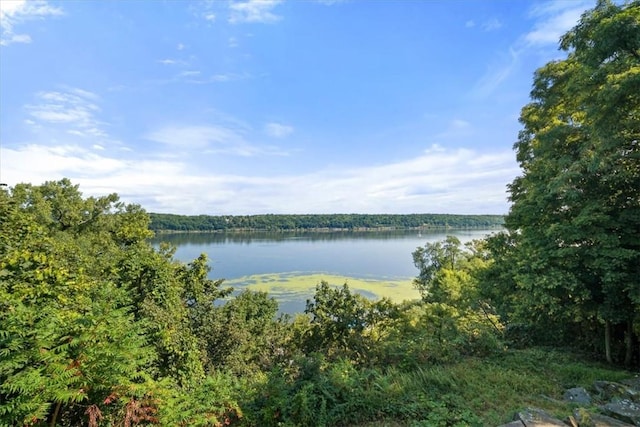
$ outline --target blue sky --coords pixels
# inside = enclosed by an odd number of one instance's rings
[[[517,138],[519,110],[527,103],[534,70],[550,60],[564,57],[557,49],[557,41],[594,2],[577,0],[535,1],[477,0],[435,1],[331,0],[101,1],[40,1],[2,0],[0,62],[0,181],[12,186],[20,182],[41,183],[68,177],[88,196],[117,192],[124,201],[141,204],[147,211],[187,214],[330,213],[425,213],[502,214],[508,211],[506,186],[520,173],[512,147]]]

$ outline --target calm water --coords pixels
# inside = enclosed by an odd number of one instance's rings
[[[418,273],[412,262],[412,251],[426,243],[442,240],[448,235],[455,235],[463,242],[483,237],[497,230],[451,230],[447,232],[419,233],[415,231],[307,233],[301,232],[253,233],[226,233],[170,234],[157,236],[152,243],[157,244],[162,240],[177,246],[176,259],[187,262],[205,252],[208,256],[212,267],[211,278],[234,279],[251,275],[290,272],[303,274],[319,272],[351,277],[370,278],[413,278]]]

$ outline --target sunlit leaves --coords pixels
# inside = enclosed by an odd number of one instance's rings
[[[621,6],[603,0],[592,10],[584,14],[578,25],[562,38],[561,46],[568,54],[566,59],[549,63],[536,72],[531,96],[533,101],[523,108],[520,120],[524,127],[515,146],[523,174],[509,186],[512,208],[505,222],[516,244],[510,250],[509,267],[492,267],[511,271],[511,288],[519,296],[513,300],[515,318],[577,325],[599,320],[612,323],[632,322],[638,314],[638,298],[628,290],[638,285],[638,267],[640,261],[640,160],[637,141],[640,135],[640,2],[634,1]]]

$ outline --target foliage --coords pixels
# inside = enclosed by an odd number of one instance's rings
[[[316,230],[395,229],[437,229],[460,228],[481,228],[502,227],[505,218],[500,215],[462,215],[440,214],[326,214],[304,215],[275,215],[213,216],[205,215],[189,216],[169,214],[150,213],[151,220],[150,229],[158,231],[220,231],[243,230]]]
[[[321,351],[330,357],[348,357],[356,361],[363,363],[368,360],[374,346],[380,339],[384,337],[387,330],[397,316],[397,309],[389,300],[385,299],[373,302],[356,293],[351,292],[347,284],[337,289],[332,288],[325,282],[321,282],[316,288],[316,292],[313,299],[307,301],[305,312],[311,316],[311,325],[304,344],[304,349],[308,352]]]
[[[244,291],[222,306],[214,309],[210,320],[202,325],[200,336],[201,342],[205,345],[211,369],[215,367],[223,367],[237,374],[249,375],[268,370],[286,357],[286,350],[287,330],[289,326],[285,317],[276,318],[278,306],[276,301],[263,292]]]
[[[203,255],[184,265],[173,258],[175,249],[165,244],[156,249],[146,242],[148,218],[139,206],[121,204],[114,194],[105,198],[83,198],[77,187],[64,180],[36,186],[22,184],[0,193],[0,424],[5,425],[247,425],[355,425],[378,421],[420,426],[488,425],[505,421],[506,414],[530,401],[544,407],[539,398],[515,399],[514,391],[527,395],[544,393],[555,399],[563,386],[588,385],[586,380],[616,378],[622,374],[576,362],[559,352],[506,351],[501,343],[502,326],[499,314],[510,321],[521,315],[513,309],[521,290],[520,275],[512,276],[514,265],[522,265],[523,242],[509,233],[463,247],[455,237],[417,249],[413,256],[420,273],[415,281],[424,298],[396,305],[387,299],[372,301],[350,290],[348,286],[336,287],[320,282],[303,315],[277,317],[278,304],[264,292],[233,293],[221,280],[212,280],[207,258]]]
[[[512,206],[505,223],[509,233],[507,237],[496,237],[509,245],[506,249],[500,248],[495,239],[491,245],[496,259],[493,276],[503,294],[489,291],[497,305],[510,313],[511,320],[517,323],[540,326],[559,337],[579,334],[595,347],[606,348],[607,359],[612,360],[612,349],[624,341],[626,363],[630,363],[634,352],[632,343],[639,330],[632,327],[639,324],[640,282],[640,152],[640,1],[619,5],[603,0],[592,10],[585,13],[577,26],[562,38],[560,47],[568,53],[567,59],[550,62],[535,73],[531,103],[523,108],[520,120],[524,126],[515,147],[523,175],[515,179],[509,187]]]
[[[445,241],[429,243],[413,252],[414,263],[419,270],[419,274],[414,280],[414,284],[421,294],[423,303],[403,312],[404,316],[399,336],[403,337],[411,336],[410,340],[403,339],[398,342],[396,352],[401,356],[417,352],[432,361],[450,361],[464,354],[487,354],[500,348],[500,340],[503,330],[503,325],[487,300],[483,299],[480,290],[479,280],[492,263],[484,241],[472,241],[464,248],[455,236],[448,236]]]
[[[143,367],[154,358],[143,337],[147,326],[133,318],[124,293],[110,281],[88,274],[92,269],[80,249],[89,245],[91,238],[83,239],[77,236],[78,248],[69,247],[70,239],[59,238],[61,233],[88,233],[108,210],[115,199],[91,199],[84,204],[73,185],[65,180],[58,183],[47,183],[42,187],[18,186],[12,195],[2,190],[0,206],[0,234],[2,243],[0,251],[0,420],[13,424],[30,424],[49,418],[55,423],[57,418],[69,424],[76,423],[78,414],[84,415],[88,407],[95,407],[105,418],[113,415],[127,400],[135,397],[148,380]],[[72,210],[87,209],[100,205],[87,217]],[[103,404],[104,399],[118,395],[111,406]]]

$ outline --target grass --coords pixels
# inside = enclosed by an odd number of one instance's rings
[[[632,377],[632,373],[606,365],[581,360],[574,355],[556,350],[536,349],[526,350],[507,350],[493,357],[480,359],[467,358],[458,363],[449,366],[435,367],[425,372],[430,378],[427,382],[451,384],[455,395],[459,397],[461,402],[465,402],[468,409],[482,419],[484,425],[498,425],[510,421],[515,412],[526,407],[535,407],[540,408],[563,419],[571,414],[576,405],[562,400],[566,389],[579,386],[591,391],[595,380],[617,381]],[[425,375],[423,370],[419,375]],[[424,383],[424,379],[419,380]]]
[[[332,362],[320,371],[310,371],[295,384],[281,384],[268,392],[277,396],[273,402],[267,404],[279,411],[284,407],[289,420],[281,425],[347,425],[359,427],[430,427],[497,426],[511,421],[515,412],[531,407],[540,408],[559,419],[566,419],[578,405],[562,401],[565,390],[572,387],[581,386],[592,392],[593,382],[597,380],[619,381],[634,376],[631,372],[587,361],[561,351],[535,348],[523,350],[505,350],[493,356],[481,358],[466,357],[455,363],[440,365],[426,365],[408,370],[392,366],[356,368],[347,361]],[[299,413],[306,413],[316,421],[298,419]],[[586,409],[589,413],[596,410],[596,402]],[[257,422],[251,425],[276,425],[271,423]]]

